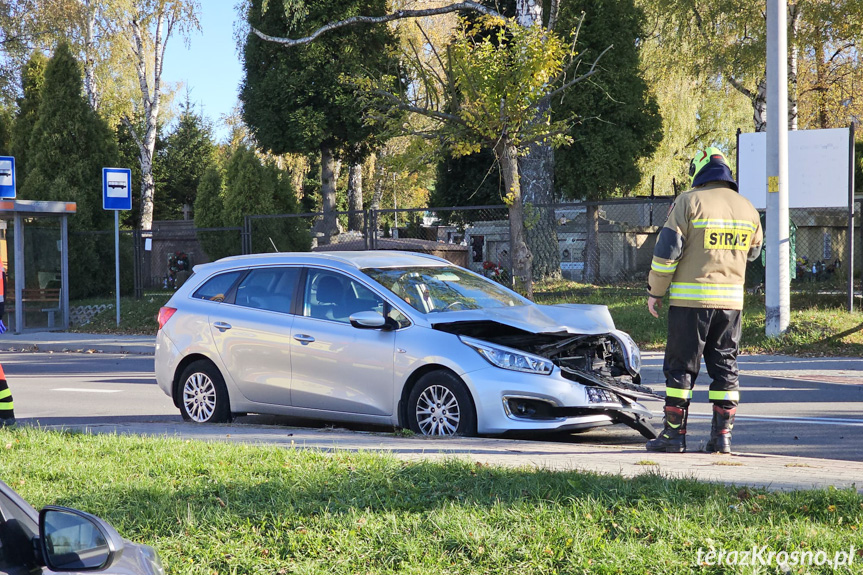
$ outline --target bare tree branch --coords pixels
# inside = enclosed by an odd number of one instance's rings
[[[253,33],[263,40],[289,46],[294,46],[309,43],[328,31],[356,24],[379,24],[404,19],[417,18],[455,12],[462,10],[470,10],[493,16],[504,18],[500,13],[477,2],[469,0],[441,7],[418,10],[401,10],[381,16],[356,16],[324,25],[305,37],[294,39],[272,36],[264,33],[253,27],[251,29]]]
[[[376,89],[370,93],[387,98],[397,109],[415,113],[441,121],[456,123],[465,127],[469,127],[467,123],[461,118],[455,115],[413,105],[400,99],[394,95],[384,90]]]
[[[549,22],[548,20],[547,29],[549,31],[553,31],[557,23],[558,18],[560,9],[560,0],[551,0]]]
[[[549,100],[559,93],[560,93],[577,83],[578,83],[588,78],[597,72],[596,67],[601,58],[610,50],[614,47],[610,44],[593,62],[588,72],[566,83],[545,95],[542,100],[545,101]]]
[[[730,75],[727,75],[726,78],[732,86],[742,94],[751,100],[755,97],[753,93],[748,89],[740,82]]]

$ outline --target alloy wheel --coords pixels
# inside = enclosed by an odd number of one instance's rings
[[[432,385],[425,389],[418,398],[416,406],[416,420],[423,435],[434,436],[450,436],[455,434],[459,425],[461,412],[457,399],[449,388],[439,385]]]
[[[193,374],[186,380],[183,390],[183,402],[187,413],[193,421],[200,423],[204,423],[208,421],[212,418],[216,408],[217,398],[216,388],[212,380],[204,373],[198,372]]]

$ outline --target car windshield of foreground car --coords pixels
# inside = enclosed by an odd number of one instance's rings
[[[361,270],[366,274],[391,291],[415,309],[423,313],[441,312],[472,309],[484,309],[527,305],[526,301],[515,293],[495,283],[456,267],[411,267],[409,268],[368,268]]]

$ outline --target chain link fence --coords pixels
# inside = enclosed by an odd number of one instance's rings
[[[508,209],[505,205],[398,209],[373,209],[345,212],[246,216],[243,227],[196,229],[191,221],[155,222],[152,232],[121,232],[121,269],[135,269],[134,275],[121,275],[121,293],[140,295],[144,289],[176,289],[195,265],[232,255],[267,252],[308,251],[404,250],[432,254],[512,286],[513,268]],[[534,280],[561,278],[591,284],[646,282],[657,234],[665,222],[674,197],[657,197],[525,206],[525,239],[531,252]],[[792,238],[791,270],[793,290],[849,294],[849,273],[859,270],[863,252],[862,200],[855,203],[854,257],[850,258],[848,210],[827,208],[790,211]],[[113,251],[113,231],[70,233],[70,254],[88,253],[81,271],[93,280],[86,290],[88,296],[113,292]],[[751,264],[746,278],[751,292],[763,290],[765,257]]]

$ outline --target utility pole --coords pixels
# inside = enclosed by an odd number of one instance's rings
[[[787,330],[790,320],[790,279],[789,260],[790,254],[788,192],[789,188],[788,165],[788,142],[787,57],[786,0],[767,0],[767,108],[768,112],[767,131],[767,207],[766,242],[767,252],[765,293],[766,297],[766,335],[772,337],[779,336]]]

